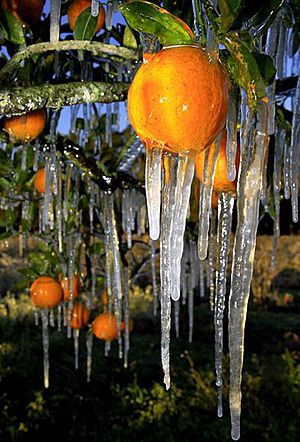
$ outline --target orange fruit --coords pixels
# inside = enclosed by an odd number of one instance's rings
[[[107,313],[102,313],[96,317],[93,323],[93,332],[96,337],[101,340],[111,341],[117,338],[117,326],[116,319],[115,315]]]
[[[61,301],[63,296],[63,292],[61,287],[59,283],[53,278],[48,276],[41,276],[35,280],[31,286],[30,291],[31,298],[33,303],[36,307],[45,308],[51,308],[57,306]]]
[[[60,281],[60,282],[63,292],[63,300],[65,301],[69,301],[70,299],[70,278],[65,278]],[[72,293],[73,299],[75,299],[79,296],[81,288],[80,278],[76,275],[74,275],[72,284],[72,288],[73,292]]]
[[[77,18],[84,10],[90,7],[91,7],[91,0],[73,0],[68,10],[68,20],[70,28],[74,31]],[[100,5],[98,19],[95,34],[99,32],[99,30],[103,27],[105,20],[105,13],[104,9],[102,5]]]
[[[223,130],[218,154],[216,162],[215,172],[213,186],[214,190],[218,192],[226,192],[230,191],[235,192],[237,185],[237,178],[233,181],[229,181],[227,174],[227,168],[226,147],[227,137],[226,130]],[[196,156],[196,172],[198,177],[200,181],[202,181],[203,173],[203,169],[205,156],[205,152],[202,152]],[[215,144],[211,146],[208,157],[208,173],[210,173],[212,168],[213,159],[215,151]],[[236,159],[236,175],[238,175],[239,163],[239,144],[237,148]]]
[[[131,319],[129,322],[129,332],[131,333],[133,331],[134,325],[134,321]],[[125,322],[122,321],[120,326],[121,332],[125,332]]]
[[[39,109],[20,116],[14,116],[9,118],[5,118],[4,123],[4,127],[5,131],[9,134],[11,138],[21,141],[31,141],[38,137],[43,131],[46,123],[46,115],[44,109]]]
[[[219,62],[211,63],[203,49],[196,45],[182,45],[180,46],[169,46],[152,55],[148,54],[144,63],[138,70],[130,87],[128,97],[128,112],[131,123],[137,134],[145,144],[147,148],[158,146],[173,153],[195,154],[201,152],[214,141],[224,125],[228,109],[228,80]]]
[[[75,302],[72,310],[71,319],[71,327],[74,329],[80,329],[84,327],[88,322],[90,315],[90,311],[82,304],[78,302]]]
[[[45,173],[45,168],[39,168],[37,172],[34,181],[34,185],[38,192],[41,193],[45,193],[46,180]]]
[[[44,4],[44,0],[1,0],[1,7],[11,13],[15,18],[23,23],[27,28],[37,23],[40,19]]]

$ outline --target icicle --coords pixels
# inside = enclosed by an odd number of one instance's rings
[[[106,15],[105,22],[107,31],[111,31],[112,29],[112,2],[110,1],[109,0],[107,4]]]
[[[122,278],[121,276],[122,272],[121,270],[122,266],[120,254],[119,249],[119,241],[117,232],[115,215],[114,206],[113,194],[109,193],[105,193],[105,208],[106,224],[106,228],[110,235],[110,245],[112,253],[113,265],[113,274],[114,296],[114,303],[115,313],[117,324],[118,336],[119,352],[119,356],[120,360],[123,356],[122,351],[121,322],[121,318],[122,314],[121,304],[123,295],[122,288]]]
[[[124,280],[123,278],[124,286],[124,321],[125,325],[124,344],[124,367],[127,368],[128,366],[128,353],[130,346],[130,320],[129,311],[130,313],[129,306],[129,295],[128,291],[129,289],[128,284],[129,286],[129,281],[128,268],[124,268]]]
[[[39,312],[38,308],[35,308],[34,313],[35,322],[35,326],[38,326],[39,324]]]
[[[229,109],[226,123],[227,135],[226,151],[227,163],[227,173],[229,181],[234,181],[236,177],[236,163],[237,141],[237,118],[236,101],[232,93],[230,100]]]
[[[49,317],[49,323],[52,328],[55,327],[55,323],[54,312],[53,307],[51,310],[50,308]]]
[[[36,140],[34,146],[34,159],[33,170],[35,173],[38,169],[39,153],[39,142],[40,141]]]
[[[74,364],[75,370],[78,370],[79,366],[79,335],[80,331],[79,329],[75,329],[73,330],[74,348]]]
[[[156,240],[159,238],[160,228],[160,217],[161,195],[161,172],[162,150],[154,147],[150,150],[147,150],[146,157],[145,182],[148,215],[149,225],[149,235],[152,240]]]
[[[119,165],[118,170],[124,172],[128,172],[131,168],[133,164],[136,160],[140,153],[144,151],[144,146],[143,144],[138,137],[133,141],[133,142],[128,150],[122,159]]]
[[[192,0],[192,4],[194,20],[194,25],[196,37],[198,41],[200,40],[201,36],[201,29],[200,24],[198,18],[197,9],[198,11],[199,5],[198,7],[199,3],[198,0]]]
[[[285,199],[289,199],[290,197],[290,149],[289,143],[285,142],[284,149],[284,165],[283,169],[284,181],[284,195]]]
[[[29,145],[25,144],[24,143],[22,151],[21,166],[21,170],[23,171],[27,170],[26,162],[27,156],[27,152],[28,146]]]
[[[179,326],[180,308],[180,300],[176,300],[178,301],[174,301],[174,310],[175,328],[176,338],[179,338]]]
[[[232,212],[234,203],[234,199],[231,193],[222,193],[219,195],[218,210],[217,246],[216,280],[215,302],[214,309],[215,343],[215,359],[216,383],[218,390],[218,408],[217,413],[219,418],[223,416],[222,393],[222,366],[223,344],[223,321],[225,304],[228,258],[230,250],[230,239],[232,220]]]
[[[151,268],[152,278],[153,298],[153,313],[155,317],[157,316],[158,298],[158,294],[156,276],[156,250],[155,241],[151,240]]]
[[[214,299],[215,283],[214,285],[215,279],[215,240],[216,218],[216,214],[214,209],[213,209],[211,217],[210,233],[209,240],[209,249],[208,264],[209,270],[208,268],[209,278],[210,300],[210,308],[212,312],[214,308]]]
[[[59,41],[60,18],[61,8],[61,0],[51,0],[50,13],[50,41],[51,43],[55,43]]]
[[[91,0],[91,15],[95,17],[98,16],[99,12],[99,0]]]
[[[275,58],[277,46],[280,20],[278,16],[270,28],[268,30],[266,42],[265,53],[271,56],[275,62]],[[274,80],[273,84],[267,87],[266,92],[267,90],[268,104],[268,134],[273,134],[275,129],[275,95],[276,81]]]
[[[208,238],[209,226],[209,222],[211,211],[211,201],[216,161],[217,159],[221,137],[220,135],[215,145],[214,155],[211,168],[210,173],[208,173],[208,163],[209,151],[212,147],[208,148],[205,153],[205,157],[203,169],[203,178],[200,184],[199,214],[199,223],[198,246],[198,255],[200,260],[204,260],[207,256]]]
[[[181,290],[182,304],[184,305],[186,304],[187,294],[187,272],[186,274],[187,268],[188,254],[187,247],[185,247],[184,250],[181,263],[181,276],[180,274],[181,281],[180,279]]]
[[[274,163],[273,182],[274,204],[275,208],[274,231],[272,249],[271,264],[271,268],[274,269],[275,267],[276,255],[278,240],[280,236],[280,197],[281,183],[282,155],[285,142],[285,133],[284,129],[278,131],[277,129],[275,136],[275,144]]]
[[[192,285],[192,276],[190,273],[188,276],[188,316],[189,322],[188,320],[189,326],[189,339],[188,337],[189,343],[192,343],[193,331],[194,310],[194,291]]]
[[[200,298],[204,298],[205,296],[205,286],[204,269],[204,261],[200,260],[199,263],[199,274],[200,292]]]
[[[174,157],[166,153],[164,159],[164,179],[161,227],[161,238],[160,242],[161,256],[160,266],[161,268],[161,328],[162,335],[161,344],[161,351],[162,363],[164,374],[164,382],[168,390],[170,386],[169,350],[170,340],[171,310],[171,296],[174,301],[180,298],[180,267],[183,250],[183,238],[191,185],[194,171],[194,160],[179,156],[175,161]]]
[[[44,387],[47,388],[49,387],[49,344],[48,323],[48,313],[47,309],[43,309],[42,312],[42,324],[43,344],[43,351],[44,357],[43,361],[44,371]]]
[[[62,305],[60,304],[58,305],[57,314],[57,323],[59,333],[61,331],[62,317]]]
[[[247,149],[243,150],[242,163],[238,186],[238,223],[235,237],[229,303],[229,341],[230,363],[230,391],[229,395],[232,427],[231,434],[233,440],[238,440],[240,436],[241,392],[241,375],[243,362],[244,344],[244,331],[250,286],[253,270],[253,263],[259,212],[259,202],[262,184],[262,173],[266,148],[267,130],[267,111],[265,103],[261,102],[258,105],[258,120],[255,143],[253,147],[253,135],[251,134]]]
[[[86,336],[86,340],[87,356],[87,382],[89,383],[91,378],[92,362],[92,355],[93,337],[93,333],[89,332],[88,332]]]
[[[58,241],[58,245],[59,253],[63,253],[63,233],[62,229],[63,223],[63,219],[62,198],[62,177],[61,166],[59,162],[57,164],[57,188],[56,209],[56,221],[57,227]]]
[[[218,41],[215,36],[213,31],[209,25],[207,33],[207,38],[206,49],[209,59],[212,63],[216,62],[219,56],[219,50]]]
[[[290,165],[290,175],[291,191],[292,213],[293,222],[295,223],[298,222],[298,186],[299,164],[300,140],[300,74],[298,77],[295,96],[293,110],[292,128],[291,135]]]
[[[279,33],[277,50],[276,57],[276,67],[277,75],[278,79],[283,79],[284,77],[284,66],[285,48],[286,40],[287,28],[284,20],[284,16],[281,16]]]

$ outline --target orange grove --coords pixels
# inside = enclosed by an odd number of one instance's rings
[[[5,118],[4,123],[4,127],[5,131],[9,134],[11,138],[16,140],[29,142],[33,140],[39,136],[43,132],[46,122],[46,115],[44,109],[38,109],[40,110],[35,110],[23,115],[19,116],[14,116],[9,118]]]
[[[67,277],[59,281],[63,290],[63,299],[65,302],[70,300],[70,278],[67,278]],[[81,283],[79,278],[78,275],[74,275],[72,283],[72,295],[73,299],[75,299],[79,296],[81,288]]]
[[[70,5],[69,9],[68,10],[68,20],[70,28],[74,31],[77,18],[84,10],[90,7],[91,7],[91,0],[73,0]],[[95,30],[95,34],[100,31],[100,30],[103,26],[105,21],[105,13],[104,9],[102,5],[100,5],[98,18],[97,25]]]
[[[219,61],[211,63],[203,49],[196,45],[169,46],[152,55],[148,54],[145,61],[139,69],[130,87],[128,97],[128,110],[129,118],[133,127],[148,149],[154,146],[158,146],[173,153],[195,154],[200,152],[210,145],[224,126],[228,110],[228,80]]]
[[[20,21],[27,27],[29,27],[37,23],[40,19],[43,10],[44,0],[1,0],[1,8],[11,13],[16,19]]]
[[[227,174],[227,163],[226,150],[227,134],[226,130],[223,130],[218,154],[216,162],[215,172],[213,186],[214,190],[218,192],[226,192],[230,191],[235,192],[237,185],[237,178],[233,181],[229,181]],[[205,152],[202,152],[196,156],[196,172],[198,177],[200,181],[202,181],[203,173],[203,169],[205,156]],[[208,158],[208,173],[210,173],[212,168],[213,160],[216,147],[214,143],[210,148]],[[239,152],[239,143],[237,147],[236,158],[236,175],[238,175],[240,153]]]
[[[115,315],[107,313],[103,313],[99,315],[98,315],[95,319],[92,326],[94,335],[100,340],[111,341],[117,338],[117,326],[116,319]]]
[[[79,302],[75,302],[73,306],[71,317],[71,327],[74,329],[80,329],[82,328],[88,323],[90,315],[90,311],[84,305]]]
[[[54,278],[47,276],[41,276],[35,280],[31,286],[30,291],[31,298],[33,303],[36,307],[43,308],[49,308],[56,307],[60,303],[62,299],[63,293],[62,289],[60,285]]]

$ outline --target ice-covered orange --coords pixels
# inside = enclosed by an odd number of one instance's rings
[[[84,305],[79,302],[75,302],[72,310],[71,319],[71,327],[74,329],[80,329],[82,328],[88,323],[90,315],[90,311]]]
[[[131,123],[137,134],[148,148],[158,146],[173,153],[195,154],[200,152],[212,143],[223,128],[228,110],[228,79],[219,61],[210,62],[205,51],[197,45],[181,45],[167,47],[153,55],[148,55],[136,74],[129,90],[128,99],[128,112]]]
[[[92,326],[94,335],[100,340],[111,341],[117,338],[117,324],[115,315],[107,313],[103,313],[99,315],[95,318],[95,319]]]
[[[47,276],[41,276],[35,280],[31,286],[30,291],[31,298],[33,303],[36,307],[43,308],[49,308],[56,307],[61,301],[63,296],[63,292],[61,286],[58,281],[51,277]]]
[[[23,115],[10,117],[11,118],[5,118],[3,126],[5,130],[10,136],[11,138],[19,141],[23,141],[28,142],[33,140],[39,136],[43,132],[46,122],[46,115],[44,109],[38,109]]]

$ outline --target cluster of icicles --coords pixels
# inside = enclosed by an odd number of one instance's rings
[[[58,254],[67,251],[68,260],[64,264],[64,276],[72,280],[75,273],[76,257],[82,252],[80,231],[82,211],[79,207],[81,179],[88,185],[90,232],[94,234],[95,214],[103,229],[105,249],[105,275],[108,300],[108,311],[114,313],[117,321],[119,354],[127,367],[129,344],[129,298],[130,276],[122,264],[115,210],[121,199],[122,226],[127,241],[128,249],[132,247],[132,234],[143,235],[149,222],[151,242],[149,250],[153,284],[153,309],[156,316],[160,304],[161,318],[161,354],[166,388],[170,388],[170,347],[171,311],[173,305],[176,335],[179,336],[179,318],[180,296],[184,305],[187,301],[189,318],[189,342],[193,339],[193,307],[195,291],[199,288],[200,296],[204,297],[205,285],[209,287],[211,307],[214,313],[215,337],[215,366],[218,395],[218,416],[222,417],[222,382],[223,316],[227,300],[226,295],[228,254],[233,253],[228,309],[229,319],[230,385],[229,397],[232,423],[232,437],[235,441],[240,437],[241,385],[244,345],[244,329],[251,282],[260,204],[268,211],[269,193],[266,183],[266,164],[269,136],[274,133],[275,141],[273,186],[275,201],[274,237],[272,260],[274,266],[279,229],[280,192],[283,187],[285,198],[291,198],[294,222],[298,221],[298,167],[300,140],[300,84],[299,76],[296,91],[291,100],[293,115],[291,137],[287,138],[284,129],[275,123],[275,81],[268,89],[268,104],[260,103],[256,116],[251,119],[245,92],[241,91],[239,100],[232,97],[226,126],[227,140],[228,178],[233,181],[236,177],[235,160],[237,141],[237,127],[240,126],[240,152],[241,156],[236,205],[238,220],[234,242],[230,244],[231,223],[235,197],[229,193],[220,193],[217,211],[211,208],[211,198],[213,187],[214,164],[209,175],[206,169],[206,160],[200,191],[198,248],[192,238],[184,241],[185,225],[188,211],[191,185],[194,174],[194,161],[180,156],[175,157],[156,148],[146,153],[146,190],[148,219],[143,195],[137,190],[124,190],[121,198],[118,193],[102,192],[86,173],[70,162],[64,167],[65,179],[62,180],[62,163],[55,146],[55,113],[53,117],[50,151],[41,152],[37,141],[35,148],[34,170],[38,170],[38,163],[42,154],[46,172],[46,189],[39,208],[39,235],[46,240],[57,245]],[[294,35],[280,15],[269,30],[264,51],[274,58],[279,79],[294,75],[300,59],[299,52],[293,56],[291,49]],[[55,325],[53,311],[42,310],[45,386],[49,385],[48,324]],[[137,138],[119,165],[119,171],[128,171],[143,148]],[[58,41],[59,29],[60,1],[51,1],[51,41]],[[84,105],[83,112],[85,126],[78,134],[78,142],[83,148],[88,139],[92,110],[92,105]],[[107,104],[106,109],[106,128],[105,141],[112,146],[112,126],[111,115],[118,112],[117,105]],[[91,308],[95,299],[98,256],[92,258],[92,281],[86,307]],[[1,197],[1,208],[14,207],[22,202],[22,219],[28,219],[29,202],[26,197],[16,202]],[[70,305],[59,305],[57,313],[57,325],[60,330],[63,321],[71,337],[71,330],[62,309],[72,309],[72,284],[70,284]],[[92,361],[92,334],[87,332],[87,380],[90,380]],[[160,293],[159,295],[156,277],[156,242],[160,238]],[[74,334],[75,344],[75,367],[78,368],[78,331]],[[69,214],[74,215],[74,231],[66,231]],[[79,106],[72,108],[72,131],[76,132],[75,123]],[[95,144],[95,157],[99,159],[101,148],[100,139]],[[22,169],[26,170],[26,148],[23,148]],[[123,340],[120,325],[123,317],[125,321],[125,332]],[[217,49],[209,40],[209,49],[216,57]],[[92,14],[96,15],[97,2],[92,1]],[[21,250],[24,246],[24,234],[20,233]],[[74,190],[71,201],[69,191],[71,181]],[[109,352],[110,342],[105,342],[105,354]],[[261,38],[257,38],[257,45],[261,47]],[[120,67],[120,81],[123,74]]]

